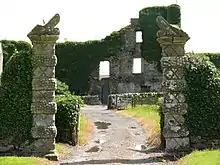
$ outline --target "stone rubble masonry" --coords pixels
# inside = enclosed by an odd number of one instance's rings
[[[120,31],[124,44],[118,52],[113,56],[104,61],[109,61],[110,65],[110,69],[109,86],[111,94],[130,93],[151,92],[161,92],[162,73],[157,69],[157,62],[148,62],[142,57],[141,52],[141,43],[136,42],[136,32],[141,30],[139,23],[139,18],[131,18],[130,24],[122,29]],[[100,79],[99,81],[99,67],[98,65],[91,74],[89,95],[101,95],[102,84]],[[142,73],[134,74],[132,70],[133,66],[133,58],[141,58],[142,68]],[[143,91],[143,87],[145,87],[148,89]]]
[[[33,47],[33,69],[32,92],[32,101],[31,110],[33,115],[32,136],[34,141],[28,148],[31,153],[36,156],[44,156],[48,158],[48,159],[57,160],[57,156],[55,152],[55,139],[57,132],[55,124],[55,114],[57,110],[57,106],[55,102],[55,92],[56,86],[55,71],[55,67],[57,63],[57,59],[55,53],[55,44],[58,39],[60,34],[59,29],[54,27],[59,23],[61,17],[57,13],[48,23],[43,26],[39,25],[35,26],[33,30],[28,34],[28,36],[32,43]]]
[[[114,94],[110,94],[108,97],[108,109],[115,109],[120,110],[128,108],[129,106],[134,107],[138,105],[151,104],[157,104],[159,100],[163,95],[162,93],[156,93],[151,92],[147,93],[132,93]]]
[[[84,102],[86,105],[101,105],[102,104],[100,99],[99,96],[100,95],[89,95],[85,96],[81,96],[81,98]]]
[[[157,34],[159,43],[162,49],[162,55],[161,62],[163,73],[162,90],[164,94],[164,105],[163,109],[164,117],[164,123],[163,134],[165,138],[166,142],[166,149],[165,147],[167,153],[177,152],[188,151],[190,147],[189,132],[185,124],[184,114],[188,113],[187,112],[187,106],[186,101],[184,95],[182,91],[186,84],[184,78],[184,74],[183,70],[186,62],[185,53],[184,47],[186,42],[190,39],[188,35],[182,30],[178,26],[170,25],[162,16],[158,16],[156,20],[158,25],[160,29]]]

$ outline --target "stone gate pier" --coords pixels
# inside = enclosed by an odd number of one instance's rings
[[[32,100],[31,111],[33,115],[32,136],[34,141],[29,147],[30,151],[33,155],[40,156],[44,156],[50,159],[57,160],[57,156],[55,152],[55,139],[57,132],[55,124],[55,115],[57,108],[55,101],[55,91],[56,85],[55,72],[55,68],[57,61],[55,53],[55,44],[58,39],[60,34],[59,29],[54,27],[59,23],[61,17],[57,13],[48,23],[43,26],[37,24],[32,31],[28,35],[28,36],[32,43],[33,47],[33,62],[32,60],[33,68],[32,93]]]
[[[190,146],[189,137],[189,132],[185,124],[184,114],[188,113],[187,112],[187,106],[185,98],[183,92],[184,86],[185,88],[186,83],[184,79],[184,66],[186,62],[185,58],[185,52],[184,48],[185,44],[190,38],[187,33],[186,33],[177,26],[171,25],[161,16],[158,16],[156,20],[158,25],[160,29],[157,34],[159,43],[162,49],[162,56],[161,63],[163,71],[163,77],[162,88],[164,95],[164,104],[163,108],[164,118],[164,123],[163,134],[165,138],[166,142],[166,152],[169,153],[185,151],[188,151]]]

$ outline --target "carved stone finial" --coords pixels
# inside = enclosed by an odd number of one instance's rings
[[[60,15],[59,14],[55,14],[50,20],[49,22],[42,26],[43,25],[36,25],[28,35],[29,39],[31,35],[59,35],[60,32],[58,28],[55,28],[55,26],[59,23],[60,19]]]
[[[180,27],[176,25],[172,25],[167,22],[162,16],[158,16],[156,19],[157,24],[160,29],[157,33],[157,36],[160,37],[182,37],[190,39],[190,38],[186,32],[185,32],[181,29],[180,28]]]

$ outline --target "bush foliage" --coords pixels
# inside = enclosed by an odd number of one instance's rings
[[[219,133],[220,131],[220,123],[219,125],[220,117],[220,89],[219,72],[213,64],[205,55],[201,56],[202,55],[192,55],[188,55],[189,61],[188,65],[185,70],[185,76],[187,84],[186,93],[186,98],[188,105],[188,112],[186,116],[187,122],[188,127],[191,135],[194,136],[220,137]]]
[[[5,64],[4,71],[2,74],[2,82],[1,86],[2,94],[1,100],[0,123],[0,132],[1,136],[6,137],[14,137],[15,142],[18,144],[22,142],[30,137],[30,132],[32,125],[31,103],[32,99],[32,84],[31,86],[32,78],[32,68],[31,59],[32,53],[30,50],[24,51],[19,50],[16,54],[14,50],[14,52]],[[25,45],[28,47],[29,45]]]
[[[4,71],[2,75],[2,82],[0,90],[0,108],[0,133],[1,137],[14,137],[16,144],[20,144],[27,140],[31,139],[32,117],[31,111],[32,93],[32,65],[31,60],[32,56],[32,52],[30,44],[20,41],[3,41],[3,46],[4,60]],[[56,115],[56,124],[58,128],[58,135],[64,130],[68,128],[72,128],[76,123],[76,113],[77,115],[79,110],[78,106],[84,104],[80,97],[72,94],[69,90],[68,85],[58,80],[57,83],[56,95],[61,95],[57,100],[58,111]]]
[[[72,95],[65,95],[63,96],[57,96],[56,98],[57,108],[56,119],[57,134],[56,141],[59,142],[63,142],[75,145],[77,144],[77,136],[79,118],[80,104],[80,98],[76,96]]]
[[[80,106],[84,105],[83,104],[83,101],[80,96],[73,95],[69,90],[69,89],[68,85],[61,81],[57,80],[56,99],[57,107],[57,111],[55,120],[57,129],[57,134],[56,141],[59,142],[64,142],[76,145],[77,141],[77,128],[79,117]]]

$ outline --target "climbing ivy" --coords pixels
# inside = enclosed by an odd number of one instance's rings
[[[220,69],[220,53],[195,53],[199,56],[204,56],[208,57],[211,62],[219,69]]]
[[[1,108],[0,109],[0,133],[1,137],[10,138],[8,137],[13,137],[15,143],[20,144],[26,140],[30,138],[31,132],[30,134],[32,123],[31,105],[32,97],[32,84],[31,86],[32,78],[32,66],[31,61],[32,51],[20,51],[13,54],[5,64],[4,71],[2,74],[1,94],[0,103]],[[27,45],[27,47],[29,46],[31,45]]]
[[[186,117],[186,122],[188,126],[189,130],[191,136],[203,136],[213,138],[219,138],[220,127],[219,123],[220,119],[220,81],[219,72],[215,66],[209,60],[205,54],[201,55],[191,54],[188,57],[188,64],[185,69],[185,77],[187,84],[185,93],[186,99],[188,106]]]
[[[58,43],[56,46],[56,53],[58,61],[56,68],[56,77],[60,80],[68,84],[71,91],[75,91],[76,94],[87,94],[89,89],[90,75],[95,68],[99,66],[99,62],[117,54],[120,50],[123,44],[123,40],[122,40],[120,32],[113,32],[111,35],[99,41],[95,40],[96,41],[78,42],[70,42]]]
[[[159,44],[156,39],[158,39],[157,38],[156,34],[159,29],[156,23],[156,20],[157,16],[162,16],[170,23],[176,24],[180,24],[180,7],[177,5],[171,5],[169,6],[158,6],[150,7],[142,9],[139,13],[139,21],[140,27],[142,31],[142,37],[143,41],[141,47],[141,51],[143,58],[149,62],[156,62],[156,63],[158,67],[160,71],[161,69],[160,63],[161,55],[161,48]]]

